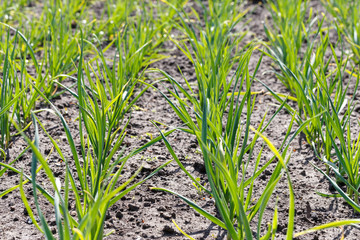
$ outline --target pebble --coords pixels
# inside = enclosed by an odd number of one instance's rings
[[[120,211],[116,213],[116,218],[120,219],[124,218],[123,217],[122,211],[121,213]]]
[[[139,209],[139,207],[135,205],[131,204],[129,204],[128,207],[130,211],[138,211]]]
[[[165,225],[162,231],[167,234],[174,234],[175,232],[175,230],[171,227],[169,225]]]

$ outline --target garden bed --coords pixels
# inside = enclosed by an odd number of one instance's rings
[[[205,192],[199,190],[193,185],[193,181],[180,169],[177,163],[173,161],[151,178],[126,195],[109,208],[104,227],[104,233],[113,232],[104,239],[185,239],[184,235],[177,229],[172,220],[186,233],[196,239],[226,239],[226,231],[200,215],[178,197],[165,192],[151,190],[150,187],[164,187],[180,194],[192,200],[210,213],[217,214],[213,198]],[[295,233],[323,224],[338,220],[360,218],[342,198],[323,197],[316,193],[337,193],[327,180],[312,164],[325,170],[324,164],[316,157],[312,147],[308,144],[304,135],[300,133],[290,145],[291,156],[288,167],[295,195]],[[161,134],[151,121],[155,121],[165,124],[158,127],[162,130],[180,127],[183,123],[160,92],[166,92],[166,88],[171,88],[171,84],[165,81],[155,85],[159,90],[149,89],[141,96],[132,109],[130,122],[127,128],[123,145],[127,153],[134,149],[138,148]],[[26,210],[18,189],[0,198],[0,239],[45,239],[34,225]],[[198,143],[194,136],[178,130],[167,137],[175,152],[186,169],[204,185],[208,184],[206,171]],[[158,68],[168,73],[181,84],[185,86],[184,76],[191,83],[196,83],[196,76],[193,64],[171,41],[167,40],[161,46],[161,53],[169,57],[151,64],[148,68]],[[163,141],[159,142],[129,159],[120,176],[125,180],[142,165],[142,170],[134,180],[138,181],[172,158]],[[275,202],[278,201],[278,212],[279,216],[276,239],[285,239],[288,224],[289,196],[288,184],[284,175],[275,190],[265,212],[262,233],[267,229],[266,223],[272,221]],[[271,22],[271,15],[263,4],[246,3],[245,8],[251,9],[242,22],[251,21],[246,25],[237,27],[236,31],[249,31],[241,43],[246,43],[256,39],[267,41],[263,26],[264,22]],[[75,97],[66,91],[51,101],[66,119],[77,146],[80,145],[78,120],[79,108]],[[255,81],[251,91],[264,93],[256,95],[256,103],[251,119],[251,125],[257,127],[267,111],[266,122],[277,111],[279,104],[260,83]],[[55,139],[65,155],[71,161],[72,155],[64,129],[59,118],[50,112],[41,112],[36,115],[45,127],[50,135]],[[352,225],[327,229],[301,236],[295,239],[359,239],[360,230]],[[291,120],[291,115],[282,109],[263,134],[269,138],[276,148],[280,147]],[[39,146],[42,153],[49,156],[48,162],[55,176],[61,179],[65,178],[65,164],[55,152],[51,143],[44,131],[39,130]],[[273,72],[274,62],[265,55],[256,77],[278,93],[290,94],[286,88]],[[53,233],[57,234],[56,222],[53,205],[40,195],[39,203]],[[8,151],[7,162],[11,161],[26,148],[27,143],[20,135],[13,138]],[[20,175],[9,170],[0,179],[0,193],[20,183]],[[256,181],[254,198],[259,197],[276,166],[274,161]],[[13,166],[30,175],[32,153],[28,151]],[[262,54],[259,50],[253,50],[248,69],[253,72]],[[24,190],[31,207],[35,209],[31,184],[25,184]],[[46,175],[42,170],[37,177],[38,183],[42,183],[46,188],[52,189]],[[269,160],[274,154],[265,147],[260,166]],[[89,8],[100,16],[104,4],[92,3]],[[310,5],[317,11],[326,12],[319,1],[312,1]],[[70,199],[69,210],[71,215],[76,216],[75,201]],[[38,101],[36,109],[51,108],[47,103]],[[146,73],[146,78],[152,80],[159,77],[159,73]],[[106,56],[111,59],[117,49],[111,48],[106,51]],[[66,78],[62,83],[68,87],[76,82]],[[360,113],[357,108],[352,115],[353,119],[360,119]],[[28,11],[35,11],[41,4],[37,3]],[[33,126],[25,133],[33,137]],[[262,145],[260,138],[255,151],[259,151]],[[189,5],[201,10],[197,4],[191,1]],[[174,38],[183,36],[174,29]],[[71,170],[76,172],[75,165],[70,162]],[[336,41],[336,37],[333,33],[329,41]],[[252,229],[256,232],[256,217]],[[349,93],[353,91],[354,85],[350,84]],[[353,131],[358,131],[359,127],[354,127]]]

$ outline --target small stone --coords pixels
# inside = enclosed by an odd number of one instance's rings
[[[175,232],[175,230],[171,227],[169,225],[165,225],[162,231],[166,234],[174,234]]]
[[[198,172],[204,174],[206,173],[206,169],[204,164],[202,163],[195,162],[193,165],[194,169]]]
[[[56,219],[52,218],[54,219],[51,219],[49,225],[52,226],[56,226]]]
[[[166,212],[162,212],[160,215],[160,217],[165,218],[163,219],[169,220],[173,217],[172,216],[170,213]]]
[[[130,211],[138,211],[139,209],[139,207],[135,205],[131,204],[129,204],[128,207]]]
[[[11,170],[8,171],[8,176],[12,176],[17,174],[17,173]]]
[[[141,170],[143,172],[150,172],[154,169],[153,168],[150,164],[146,162],[143,166]]]
[[[122,211],[121,213],[120,211],[116,213],[116,218],[120,219],[124,218],[123,217]]]
[[[158,211],[166,211],[166,208],[163,206],[159,206],[161,207],[157,208]]]
[[[151,203],[155,203],[156,200],[153,198],[147,198],[144,200]]]
[[[28,212],[26,208],[24,208],[23,213],[25,216],[28,216]]]
[[[33,222],[31,218],[29,217],[28,217],[25,222],[28,224],[33,224]]]
[[[196,149],[198,146],[196,143],[191,143],[190,146],[190,148],[192,148]]]
[[[144,225],[143,223],[142,229],[147,229],[151,227],[150,225],[145,223]]]

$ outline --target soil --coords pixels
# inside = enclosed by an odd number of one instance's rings
[[[207,194],[198,192],[190,179],[178,168],[177,163],[173,162],[152,178],[131,192],[110,208],[105,225],[105,232],[114,232],[104,239],[186,239],[174,226],[172,219],[188,234],[196,239],[226,239],[226,232],[201,216],[178,198],[170,194],[149,190],[153,186],[166,188],[190,198],[211,213],[216,213],[214,202]],[[298,137],[291,145],[292,156],[289,167],[295,194],[296,213],[295,220],[295,233],[319,225],[338,220],[359,217],[342,199],[321,197],[315,192],[334,193],[327,180],[311,164],[324,168],[323,164],[316,159],[312,150],[302,137]],[[158,91],[148,90],[137,103],[138,108],[133,111],[125,142],[128,151],[139,147],[150,140],[150,136],[159,136],[158,131],[150,121],[154,120],[176,128],[182,124],[169,105]],[[31,221],[21,200],[19,190],[16,189],[0,199],[0,239],[45,239]],[[206,174],[196,139],[188,134],[178,131],[167,138],[188,172],[201,179],[202,184],[206,184]],[[130,159],[125,170],[124,178],[143,165],[143,169],[137,181],[172,158],[163,143],[159,142],[138,155]],[[166,71],[181,83],[185,83],[177,67],[178,65],[185,76],[192,81],[196,81],[194,68],[187,58],[170,42],[166,42],[163,46],[171,57],[150,66]],[[250,30],[248,36],[244,41],[250,41],[254,38],[266,40],[263,29],[263,22],[270,19],[269,14],[264,6],[250,3],[246,6],[255,9],[246,16],[252,20],[238,31]],[[273,199],[278,198],[279,220],[277,239],[284,239],[287,228],[288,200],[288,187],[285,177],[277,186]],[[67,120],[75,140],[78,133],[78,124],[75,118],[78,114],[78,108],[73,97],[68,92],[53,100],[54,105],[62,112]],[[68,159],[72,159],[65,134],[58,118],[47,112],[36,114],[53,138],[59,139],[59,144]],[[343,239],[360,239],[360,230],[352,226],[328,229],[302,236],[297,239]],[[264,134],[279,148],[291,119],[285,111],[281,111]],[[252,117],[252,125],[257,126],[264,115],[265,111],[269,111],[267,119],[276,111],[275,101],[270,96],[262,95],[257,98],[257,104]],[[272,72],[272,61],[265,57],[257,77],[279,92],[289,93]],[[5,177],[0,178],[0,192],[19,184],[19,175],[8,170]],[[44,199],[40,199],[42,210],[55,234],[56,226],[53,206]],[[54,152],[48,160],[56,176],[63,177],[65,165]],[[13,159],[27,146],[23,138],[16,138],[9,150],[9,160]],[[31,160],[31,153],[27,153],[13,165],[29,175]],[[268,170],[258,179],[256,192],[261,192],[276,164],[272,164]],[[44,132],[40,130],[41,150],[44,154],[49,154],[52,147]],[[254,51],[250,66],[250,71],[254,70],[261,55],[260,51]],[[272,220],[274,202],[271,202],[265,214],[265,223]],[[31,185],[27,184],[24,188],[31,206],[34,208]],[[47,186],[45,173],[39,172],[38,181]],[[318,0],[311,3],[315,10],[324,11]],[[271,151],[265,150],[263,162],[268,161],[272,156]],[[255,82],[253,87],[255,91],[265,90],[261,84]],[[168,83],[158,84],[159,89],[165,91]],[[360,118],[360,113],[356,112],[354,118]],[[257,223],[255,218],[253,228]],[[70,81],[64,83],[71,85]]]

